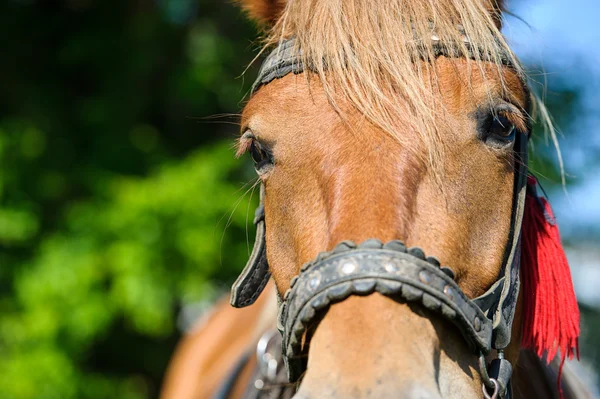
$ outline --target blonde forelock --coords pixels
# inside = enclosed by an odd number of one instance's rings
[[[433,60],[441,45],[449,54],[468,54],[470,44],[478,47],[467,66],[484,75],[483,60],[497,65],[499,77],[503,63],[511,63],[518,74],[523,74],[519,63],[496,25],[500,17],[481,0],[290,0],[267,37],[267,46],[274,46],[283,39],[295,37],[302,63],[316,73],[332,105],[337,109],[340,99],[348,102],[372,123],[400,141],[407,139],[398,134],[398,120],[416,132],[429,151],[424,155],[434,165],[440,157],[441,148],[435,121],[439,108],[432,89],[435,85],[436,75],[432,62],[415,62],[415,60]],[[435,36],[439,41],[431,40]]]

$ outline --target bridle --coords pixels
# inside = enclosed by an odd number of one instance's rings
[[[376,292],[398,301],[413,302],[439,313],[458,327],[469,346],[479,357],[485,395],[490,397],[511,397],[510,380],[513,366],[503,357],[503,351],[509,344],[519,289],[520,235],[526,191],[528,132],[518,132],[514,148],[515,179],[510,232],[500,276],[487,292],[475,299],[469,299],[455,282],[451,269],[441,266],[435,257],[427,257],[419,247],[408,248],[400,241],[391,241],[384,244],[377,240],[368,240],[359,245],[346,241],[339,244],[330,252],[321,253],[316,259],[302,266],[299,275],[293,278],[289,289],[280,300],[278,326],[283,338],[283,356],[291,383],[297,381],[305,370],[308,350],[312,333],[331,305],[342,301],[353,295],[367,295]],[[231,303],[235,308],[251,305],[261,293],[270,277],[266,253],[264,198],[264,188],[261,186],[261,200],[254,219],[257,230],[255,243],[247,265],[232,287]],[[297,74],[306,70],[299,60],[299,51],[293,38],[281,42],[263,63],[252,91],[291,73]],[[448,51],[448,47],[439,45],[439,39],[432,37],[434,56],[466,56],[481,61],[482,55],[479,48],[466,40],[467,55],[457,51]],[[485,357],[493,348],[498,355],[487,368]],[[510,68],[507,56],[499,60]],[[491,396],[486,388],[493,390]]]
[[[481,296],[469,300],[454,280],[454,274],[450,268],[441,266],[435,257],[427,257],[419,247],[408,248],[400,241],[396,240],[385,243],[372,239],[358,245],[349,241],[340,242],[332,251],[319,254],[317,258],[301,267],[300,274],[292,279],[289,290],[280,298],[278,327],[283,337],[282,351],[290,382],[297,381],[306,369],[306,361],[312,333],[331,305],[343,301],[353,295],[368,295],[376,292],[400,302],[411,302],[438,313],[456,325],[473,352],[479,356],[484,396],[494,398],[511,398],[510,379],[513,367],[504,357],[503,351],[511,342],[511,331],[519,291],[520,235],[526,192],[528,132],[518,132],[514,148],[514,190],[510,231],[506,247],[503,266],[497,281]],[[231,304],[235,307],[244,307],[254,303],[270,278],[266,252],[264,199],[264,187],[261,186],[260,204],[255,213],[256,239],[248,263],[232,287]],[[264,62],[252,90],[254,92],[262,86],[291,73],[298,74],[308,69],[302,65],[294,38],[282,41]],[[467,57],[476,60],[485,60],[485,53],[465,38],[466,53],[440,44],[437,36],[432,36],[434,56]],[[497,356],[488,366],[484,357],[496,349]],[[499,62],[513,68],[507,55],[499,57]]]

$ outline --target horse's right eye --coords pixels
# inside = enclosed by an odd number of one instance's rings
[[[494,136],[499,139],[505,140],[507,141],[512,140],[515,134],[515,126],[506,116],[502,115],[498,115],[493,118],[489,130],[489,134]]]
[[[477,134],[479,139],[489,146],[496,149],[510,149],[516,138],[518,129],[515,120],[518,120],[518,116],[515,115],[515,111],[510,106],[499,106],[492,110],[485,110],[478,111],[476,115],[477,121]]]

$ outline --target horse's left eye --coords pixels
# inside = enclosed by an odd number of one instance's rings
[[[250,146],[249,150],[251,157],[255,164],[255,167],[257,170],[264,166],[268,163],[270,163],[270,158],[269,154],[262,146],[257,140],[253,140]]]
[[[501,139],[506,140],[510,140],[514,137],[515,133],[515,128],[514,124],[510,122],[508,118],[502,115],[496,115],[493,119],[489,128],[489,135]]]

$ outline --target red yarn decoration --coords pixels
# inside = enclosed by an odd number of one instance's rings
[[[523,289],[522,293],[524,301],[522,346],[531,349],[541,358],[545,354],[548,363],[554,359],[560,350],[561,359],[558,376],[558,388],[562,399],[562,392],[560,384],[565,358],[572,359],[575,354],[579,360],[579,350],[578,339],[580,332],[580,315],[567,259],[562,246],[558,228],[550,205],[546,199],[537,195],[537,183],[536,178],[529,176],[522,229],[522,251],[521,274],[523,282]]]

